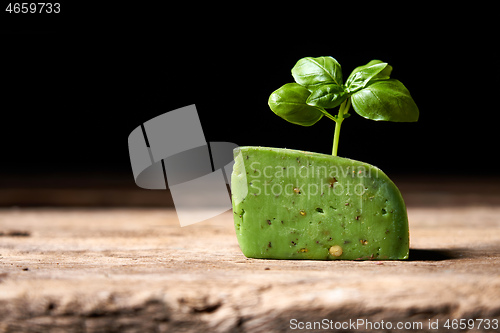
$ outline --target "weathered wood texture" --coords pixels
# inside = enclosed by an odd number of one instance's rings
[[[500,318],[500,207],[474,197],[459,205],[446,205],[446,197],[440,205],[416,205],[408,207],[411,229],[411,258],[407,261],[290,261],[246,259],[240,251],[235,236],[231,212],[226,213],[209,221],[181,228],[172,209],[75,209],[7,208],[0,211],[0,332],[268,332],[291,331],[290,319],[308,322],[326,320],[337,322],[360,319],[389,322],[422,322],[426,332],[429,320],[456,318]]]

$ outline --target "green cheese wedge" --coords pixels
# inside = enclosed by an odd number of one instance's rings
[[[378,168],[369,164],[349,159],[316,153],[285,149],[261,147],[241,147],[234,150],[235,162],[231,179],[232,201],[236,234],[241,249],[244,255],[252,258],[333,260],[338,259],[360,260],[407,259],[409,254],[409,230],[406,208],[400,192],[391,180]]]

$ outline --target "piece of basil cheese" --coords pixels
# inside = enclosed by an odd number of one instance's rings
[[[241,250],[245,256],[253,258],[292,259],[319,259],[324,260],[343,259],[358,260],[407,259],[409,252],[409,230],[406,208],[399,190],[389,178],[378,168],[369,164],[349,159],[321,154],[287,149],[258,147],[241,147],[234,150],[235,163],[231,179],[232,201],[236,234]]]

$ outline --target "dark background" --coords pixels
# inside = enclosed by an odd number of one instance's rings
[[[237,144],[283,147],[330,153],[335,123],[325,118],[311,128],[289,124],[272,113],[267,104],[268,94],[293,79],[290,70],[298,59],[307,56],[331,55],[342,64],[344,79],[356,67],[375,58],[388,62],[394,67],[392,77],[401,80],[411,93],[421,112],[418,123],[373,122],[360,117],[351,109],[352,117],[343,122],[338,155],[364,161],[378,166],[390,175],[403,175],[417,178],[424,175],[497,176],[498,110],[495,104],[498,70],[493,25],[484,15],[489,9],[483,8],[480,13],[464,10],[378,7],[335,11],[327,5],[312,11],[299,7],[285,13],[271,8],[250,8],[242,3],[240,8],[189,5],[154,7],[145,4],[116,8],[62,3],[63,12],[58,15],[15,15],[2,12],[0,67],[1,157],[0,178],[11,186],[16,186],[15,180],[65,177],[77,181],[118,177],[134,186],[128,154],[127,137],[134,128],[153,117],[174,109],[196,103],[207,141],[229,141]]]

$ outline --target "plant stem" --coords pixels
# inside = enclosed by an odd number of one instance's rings
[[[336,120],[338,121],[336,121],[335,129],[333,145],[332,154],[333,156],[337,156],[338,149],[339,137],[341,125],[341,121]]]
[[[344,115],[348,112],[351,102],[349,97],[347,100],[342,103],[340,107],[339,112],[335,120],[336,123],[335,128],[334,138],[333,145],[332,154],[333,156],[337,156],[339,140],[341,125],[344,119]]]

